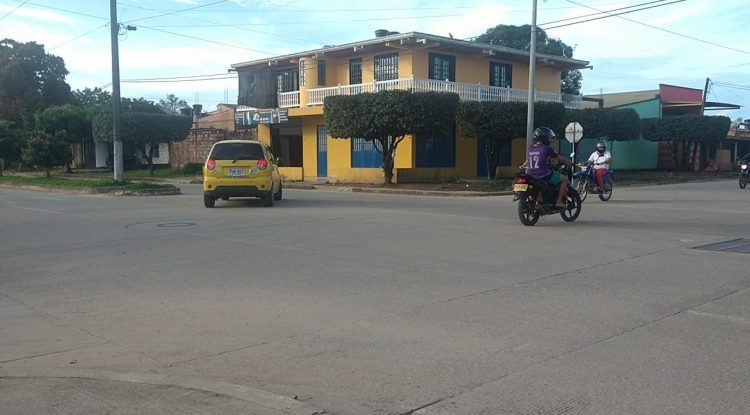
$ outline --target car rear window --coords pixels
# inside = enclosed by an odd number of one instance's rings
[[[214,147],[209,158],[216,160],[256,160],[265,159],[262,148],[259,144],[249,143],[228,143],[224,144],[219,144]]]

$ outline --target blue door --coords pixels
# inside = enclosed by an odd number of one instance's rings
[[[324,125],[317,125],[317,150],[318,148],[317,157],[317,177],[327,177],[327,136],[326,129]]]

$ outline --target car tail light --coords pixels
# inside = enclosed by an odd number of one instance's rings
[[[259,170],[263,170],[267,168],[268,167],[268,163],[265,159],[261,159],[259,160],[258,161],[257,166]]]
[[[208,161],[206,163],[206,167],[210,170],[214,170],[216,167],[216,161],[213,159],[208,159]]]

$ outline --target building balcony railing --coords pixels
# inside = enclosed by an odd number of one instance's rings
[[[311,89],[307,91],[308,95],[307,106],[323,105],[324,97],[338,95],[353,95],[366,92],[375,92],[385,90],[410,90],[416,92],[448,92],[455,93],[464,101],[489,101],[528,102],[528,90],[511,88],[495,87],[478,84],[444,81],[412,77],[385,81],[379,81],[370,83]],[[549,92],[536,91],[535,97],[536,101],[563,103],[567,109],[582,109],[582,101],[581,96]],[[300,106],[299,91],[279,93],[279,107],[286,108]]]

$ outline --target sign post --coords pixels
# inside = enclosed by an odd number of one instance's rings
[[[580,141],[583,136],[583,129],[581,125],[577,122],[570,122],[566,127],[565,132],[565,136],[567,141],[572,144],[573,152],[572,161],[575,165],[576,151],[576,144]]]

